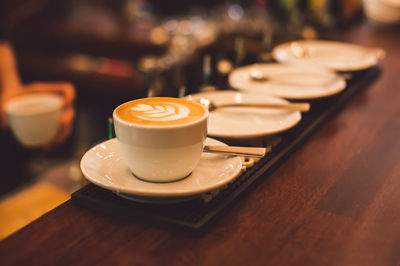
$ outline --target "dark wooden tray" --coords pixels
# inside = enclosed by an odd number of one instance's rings
[[[333,115],[338,112],[345,103],[355,94],[366,87],[379,76],[380,72],[379,66],[368,69],[354,73],[345,90],[339,94],[331,97],[313,101],[311,105],[311,111],[303,115],[302,121],[294,128],[280,135],[259,140],[250,140],[258,145],[269,145],[274,141],[272,152],[242,174],[231,184],[225,189],[220,191],[211,201],[206,202],[200,198],[178,203],[168,204],[162,204],[140,203],[124,199],[109,191],[92,184],[86,186],[70,195],[73,203],[101,213],[116,216],[120,218],[127,219],[149,223],[169,229],[193,233],[203,232],[214,220],[231,206],[233,202],[249,191],[258,183],[267,178],[270,173],[285,160],[296,147],[305,141],[313,132]]]

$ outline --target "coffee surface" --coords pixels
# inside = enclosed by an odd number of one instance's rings
[[[121,119],[131,123],[146,125],[176,125],[188,123],[198,120],[205,114],[205,109],[200,104],[186,100],[177,98],[161,97],[156,97],[152,98],[144,98],[131,101],[120,105],[116,110],[116,115]]]
[[[19,115],[32,115],[42,113],[51,112],[61,108],[63,104],[63,99],[59,95],[52,93],[33,93],[35,94],[30,94],[17,97],[10,100],[6,105],[6,111],[8,114]]]

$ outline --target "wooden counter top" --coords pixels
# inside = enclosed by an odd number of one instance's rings
[[[380,63],[382,74],[374,83],[353,98],[342,110],[319,129],[305,144],[300,147],[275,171],[248,194],[242,198],[203,235],[191,237],[150,226],[103,216],[74,205],[69,201],[53,210],[0,243],[0,265],[24,264],[31,265],[90,265],[94,264],[109,265],[395,265],[400,264],[400,50],[400,29],[378,29],[367,23],[362,23],[337,34],[337,39],[369,46],[380,46],[387,50],[387,58]]]

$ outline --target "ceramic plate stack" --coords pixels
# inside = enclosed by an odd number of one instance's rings
[[[400,0],[363,0],[363,4],[365,15],[371,20],[380,24],[400,24]]]

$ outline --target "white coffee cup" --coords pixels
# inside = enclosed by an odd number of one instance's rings
[[[124,160],[128,167],[136,177],[147,181],[158,182],[166,182],[175,181],[187,177],[195,168],[201,157],[207,133],[207,127],[208,111],[200,104],[184,99],[161,97],[153,97],[134,100],[123,104],[119,106],[114,110],[113,115],[115,132],[119,143],[120,151]]]
[[[59,129],[60,120],[63,103],[62,97],[53,93],[32,93],[32,94],[20,96],[12,99],[5,104],[5,110],[10,127],[17,140],[23,145],[27,147],[41,147],[46,145],[54,139]]]

